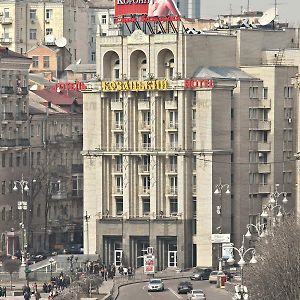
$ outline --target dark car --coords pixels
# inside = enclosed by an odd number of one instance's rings
[[[193,287],[191,283],[186,281],[187,282],[181,282],[179,283],[177,288],[178,294],[186,294],[190,292],[192,289],[193,291]]]
[[[223,272],[226,276],[228,281],[229,281],[233,278],[233,274],[231,272],[227,271],[223,271]]]
[[[63,254],[83,254],[83,246],[80,244],[73,244],[75,245],[71,245],[67,248],[63,250]]]
[[[208,280],[209,278],[209,276],[212,271],[212,269],[208,268],[196,268],[193,273],[190,277],[191,280]]]

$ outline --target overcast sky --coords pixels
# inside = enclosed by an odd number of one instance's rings
[[[201,18],[217,18],[218,15],[223,14],[230,14],[230,5],[231,3],[233,13],[241,13],[241,6],[246,9],[248,1],[246,0],[201,0]],[[282,22],[288,21],[292,25],[300,25],[300,0],[277,0],[278,8],[279,20]],[[250,10],[259,10],[264,11],[274,6],[275,0],[250,0]]]

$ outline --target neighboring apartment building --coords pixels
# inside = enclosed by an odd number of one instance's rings
[[[66,47],[58,47],[55,45],[42,45],[40,46],[36,46],[29,50],[26,55],[32,59],[32,63],[30,69],[30,73],[43,73],[44,77],[49,79],[50,81],[53,77],[57,80],[62,78],[64,74],[66,67],[70,65],[71,61],[71,55],[69,51]]]
[[[0,145],[1,155],[1,166],[0,175],[1,179],[0,210],[1,217],[0,228],[1,237],[0,248],[4,253],[13,255],[19,248],[22,238],[20,223],[21,221],[21,211],[18,210],[18,201],[21,201],[20,185],[18,194],[13,193],[14,181],[21,180],[23,173],[24,179],[29,181],[29,189],[31,189],[31,185],[29,169],[30,169],[29,132],[28,92],[28,72],[31,60],[24,56],[4,48],[0,47],[0,93],[1,101],[0,105],[1,115]],[[29,194],[25,193],[24,197],[24,201],[28,200]]]
[[[106,263],[127,264],[139,268],[143,263],[141,257],[149,246],[154,248],[158,269],[177,267],[181,269],[192,266],[217,265],[220,245],[212,243],[212,234],[231,234],[231,241],[239,246],[247,224],[259,222],[263,207],[278,183],[280,191],[285,191],[289,200],[288,210],[294,208],[294,165],[290,159],[295,149],[293,114],[295,108],[292,79],[298,71],[299,48],[290,48],[298,39],[297,30],[246,30],[242,29],[233,34],[184,34],[146,35],[137,29],[131,36],[98,36],[97,51],[97,71],[102,81],[91,83],[91,88],[84,93],[83,139],[84,171],[84,209],[91,218],[84,231],[85,253],[99,254]],[[229,184],[231,195],[224,193],[220,196],[213,193],[220,181],[224,184]]]
[[[88,2],[89,6],[89,14],[88,18],[89,28],[89,54],[88,63],[92,64],[96,64],[96,35],[98,31],[102,35],[108,35],[119,27],[114,26],[114,0],[92,0]]]
[[[83,229],[83,168],[82,157],[80,153],[82,149],[82,109],[78,109],[76,99],[79,99],[81,93],[73,91],[58,92],[55,90],[40,90],[29,93],[33,103],[33,101],[45,104],[38,108],[32,106],[31,137],[31,144],[32,148],[43,148],[43,155],[44,159],[40,171],[44,186],[48,188],[44,190],[43,214],[46,210],[47,219],[44,218],[43,248],[57,251],[67,249],[73,245],[80,247],[83,243],[82,233]],[[42,132],[38,135],[39,128],[43,128]],[[74,107],[74,100],[76,104]]]
[[[201,0],[176,0],[177,4],[177,6],[183,17],[188,18],[196,19],[200,19],[201,15]]]
[[[0,3],[0,45],[8,47],[11,50],[21,53],[25,53],[33,47],[45,43],[45,39],[47,35],[51,35],[56,39],[60,40],[64,37],[66,40],[66,46],[72,56],[72,61],[74,62],[80,59],[84,63],[88,63],[88,48],[85,46],[88,45],[88,23],[79,21],[88,19],[88,6],[86,1],[82,0],[67,0],[63,1],[57,0],[40,1],[36,0],[2,0]]]

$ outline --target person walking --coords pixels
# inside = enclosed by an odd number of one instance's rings
[[[29,293],[27,289],[24,294],[24,300],[30,300],[31,297],[30,292]]]
[[[6,297],[7,293],[6,295],[6,289],[5,285],[2,289],[2,296],[5,297]]]
[[[41,296],[39,292],[37,290],[34,295],[35,295],[35,299],[38,300],[42,299],[41,298]]]

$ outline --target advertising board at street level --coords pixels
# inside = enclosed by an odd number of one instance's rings
[[[233,257],[233,244],[231,243],[223,243],[222,246],[222,255],[223,259],[230,259],[228,258]]]
[[[144,274],[154,274],[155,272],[155,256],[151,254],[146,254],[148,255],[144,255]]]
[[[170,15],[177,16],[181,16],[177,6],[173,0],[115,0],[115,17],[123,16],[128,15],[146,15],[149,17],[162,17]]]
[[[211,242],[214,243],[220,244],[221,243],[230,243],[230,234],[212,234],[211,237]]]

